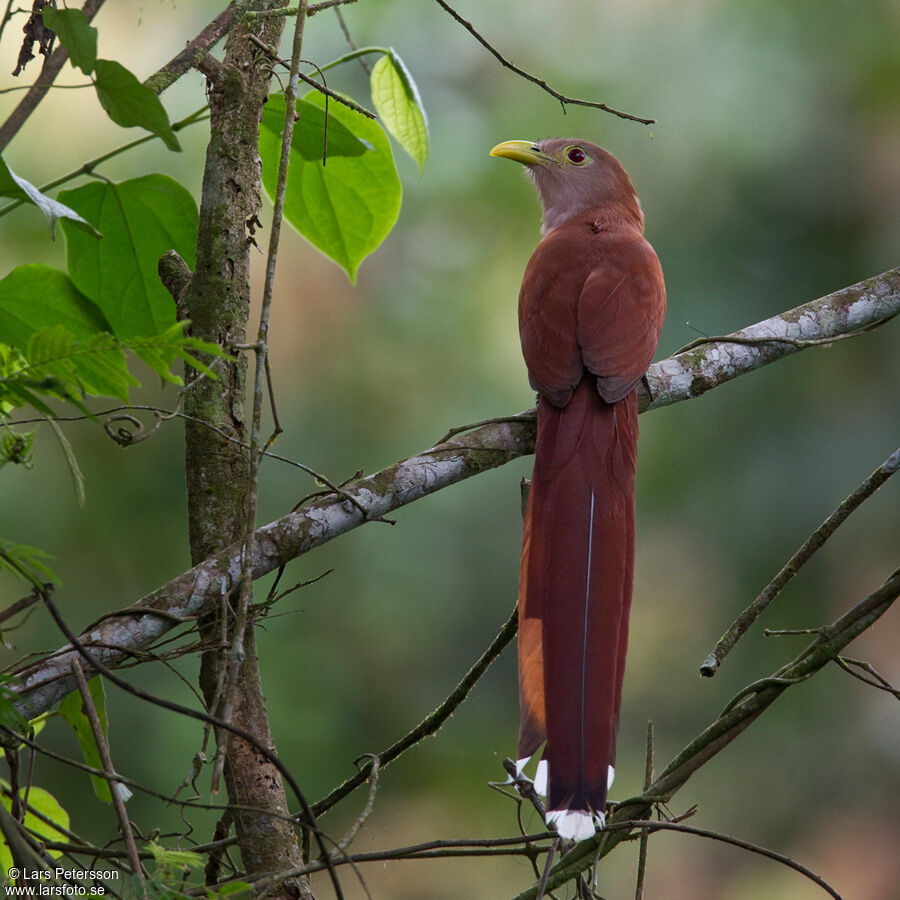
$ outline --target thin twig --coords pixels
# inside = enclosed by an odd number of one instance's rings
[[[642,900],[644,891],[648,846],[650,830],[646,828],[642,828],[640,837],[637,875],[635,895],[635,900]],[[644,786],[645,791],[649,789],[653,779],[654,753],[654,736],[653,721],[648,721],[647,734]]]
[[[304,826],[312,832],[316,840],[337,895],[341,897],[339,883],[333,870],[323,834],[317,823],[316,816],[296,780],[274,751],[260,742],[253,734],[218,717],[182,705],[139,689],[107,667],[98,656],[91,656],[86,648],[66,623],[50,596],[50,590],[45,588],[42,599],[55,622],[77,653],[90,666],[122,690],[152,704],[203,722],[208,722],[241,738],[255,748],[256,752],[275,767],[287,782],[303,810]],[[176,801],[182,805],[222,809],[217,806]],[[284,818],[274,811],[253,809],[267,815]],[[93,773],[102,775],[103,773],[87,766],[80,765]],[[243,808],[230,803],[232,809]],[[34,742],[23,741],[33,747]]]
[[[445,443],[458,434],[466,432],[485,425],[491,424],[515,422],[519,422],[524,419],[526,414],[520,413],[513,416],[504,416],[485,419],[465,425],[451,428],[435,443],[435,446]],[[527,411],[533,414],[534,421],[537,421],[537,408]]]
[[[606,831],[632,830],[636,828],[646,829],[651,832],[662,830],[668,830],[702,837],[732,845],[756,854],[761,855],[787,866],[804,875],[837,900],[843,900],[840,894],[822,878],[795,860],[777,852],[742,839],[718,832],[676,822],[648,820],[634,820],[613,823],[606,826]]]
[[[130,823],[120,789],[122,783],[114,769],[108,744],[79,659],[72,659],[71,668],[81,696],[83,711],[89,722],[108,783],[121,834],[125,843],[132,871],[143,883],[144,875]]]
[[[514,64],[505,57],[478,32],[470,22],[465,19],[443,0],[434,1],[462,26],[505,67],[526,80],[536,85],[559,101],[565,113],[567,104],[599,109],[608,112],[621,118],[644,124],[654,124],[657,120],[634,115],[611,107],[606,104],[598,102],[578,99],[566,96],[555,90],[545,81],[527,72]]]
[[[144,84],[159,95],[173,84],[184,74],[206,57],[209,52],[228,32],[232,26],[238,13],[237,4],[233,1],[172,59],[151,76],[145,80]]]
[[[818,338],[795,338],[784,336],[744,336],[736,334],[704,336],[688,343],[675,351],[674,355],[684,353],[708,344],[734,344],[750,346],[758,346],[773,343],[782,343],[801,349],[817,346],[828,346],[838,341],[857,338],[887,323],[881,320],[876,324],[837,335]]]
[[[561,843],[561,838],[557,837],[551,845],[548,851],[543,871],[538,886],[537,900],[543,900],[550,871],[554,855]]]
[[[292,17],[297,15],[300,7],[296,6],[286,6],[268,10],[248,11],[245,15],[248,20],[270,18],[278,16]],[[313,16],[317,13],[330,8],[340,7],[338,6],[357,2],[357,0],[324,0],[324,2],[314,3],[310,3],[306,10],[306,17],[309,18]]]
[[[340,7],[336,5],[335,11],[340,27],[346,41],[352,50],[356,50],[357,46],[353,40],[345,21]],[[362,68],[367,75],[371,75],[371,68],[361,55],[358,60]]]
[[[701,674],[710,677],[714,675],[722,661],[742,636],[755,622],[766,608],[781,592],[802,567],[850,515],[900,468],[900,448],[898,448],[867,478],[861,483],[807,539],[782,568],[775,577],[740,615],[720,639],[700,667]]]
[[[354,101],[326,87],[298,70],[297,77],[326,96],[371,119],[377,119],[377,115]],[[287,68],[290,68],[290,63],[282,59],[273,48],[255,36],[251,34],[247,38],[265,52],[274,60],[280,63]]]
[[[97,166],[127,151],[150,141],[162,139],[155,134],[148,134],[123,144],[118,147],[84,163],[74,170],[39,187],[40,193],[46,193],[50,190],[83,175],[89,175],[93,173]],[[188,126],[208,119],[202,114],[209,108],[206,105],[178,122],[172,123],[171,128],[176,133]],[[0,209],[0,218],[29,201],[21,199],[12,202]]]
[[[462,702],[483,674],[514,637],[517,627],[517,610],[514,610],[492,642],[451,693],[435,710],[408,733],[385,750],[376,755],[382,769],[424,738],[435,733]],[[364,766],[353,776],[334,789],[325,797],[314,804],[313,808],[318,816],[333,806],[366,780],[371,768]]]
[[[491,839],[435,840],[409,846],[380,851],[362,852],[335,859],[336,866],[363,862],[485,856],[521,856],[532,857],[545,852],[545,848],[534,846],[536,842],[555,839],[556,835],[550,832],[515,837]],[[300,868],[260,878],[248,883],[259,893],[273,883],[295,876],[312,874],[326,868],[320,859]]]
[[[605,856],[629,835],[623,823],[646,817],[654,803],[665,803],[688,781],[691,776],[746,729],[790,686],[821,670],[854,639],[871,626],[888,610],[900,595],[900,568],[876,590],[861,600],[829,626],[823,627],[814,641],[790,662],[778,669],[765,685],[748,693],[741,690],[739,703],[732,704],[677,755],[643,794],[617,803],[603,832],[578,844],[556,864],[548,882],[548,888],[555,889],[575,878],[594,863],[596,858]],[[534,900],[537,891],[535,885],[518,895],[515,900]],[[671,823],[653,822],[654,827],[667,827]]]
[[[893,687],[888,680],[878,673],[870,663],[852,658],[836,655],[833,660],[849,674],[868,685],[891,694],[900,701],[900,691]],[[871,679],[867,678],[856,671],[853,667],[861,669],[871,675]]]
[[[372,811],[378,784],[378,777],[380,769],[379,757],[369,754],[370,764],[368,771],[369,791],[367,801],[360,815],[350,827],[342,840],[338,844],[337,849],[342,854],[354,839]]]

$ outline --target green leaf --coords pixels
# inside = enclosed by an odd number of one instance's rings
[[[68,814],[51,794],[42,788],[32,786],[27,794],[27,802],[30,809],[26,809],[23,825],[48,841],[67,841],[70,819]],[[0,870],[4,877],[11,867],[15,864],[8,844],[4,836],[0,834]],[[4,795],[0,801],[9,812],[13,801],[9,796]],[[47,849],[47,853],[54,858],[62,857],[62,851]],[[60,827],[55,827],[37,816],[32,809]],[[6,781],[0,781],[7,790],[11,789]],[[23,800],[25,799],[25,788],[20,793]]]
[[[97,61],[97,48],[98,30],[89,25],[84,12],[79,9],[54,9],[46,6],[42,12],[45,26],[55,32],[61,43],[68,51],[70,60],[73,66],[79,68],[87,75],[91,74]]]
[[[183,331],[188,322],[179,320],[163,332],[148,338],[135,338],[126,342],[125,346],[163,379],[180,386],[184,382],[179,376],[171,372],[170,368],[174,359],[180,358],[202,373],[213,379],[217,378],[216,373],[194,355],[199,353],[221,358],[232,359],[219,345],[205,342],[194,337],[184,335]]]
[[[292,136],[292,150],[307,160],[322,160],[326,118],[324,109],[303,99],[297,99],[296,110],[299,117],[295,124]],[[335,105],[331,105],[327,119],[327,140],[326,157],[349,156],[361,156],[371,148],[361,141],[333,113]],[[261,128],[278,137],[279,153],[285,115],[284,96],[279,93],[270,96],[263,112]]]
[[[76,212],[67,206],[43,194],[32,184],[12,171],[4,161],[0,158],[0,196],[8,197],[30,203],[38,207],[47,220],[50,228],[51,239],[55,239],[55,226],[57,221],[62,218],[68,219],[94,236],[99,237],[99,233],[85,220]]]
[[[84,762],[91,767],[102,769],[103,764],[91,724],[83,710],[83,701],[80,693],[76,690],[66,696],[60,704],[60,714],[73,730],[80,746]],[[105,693],[101,679],[98,675],[88,682],[89,692],[98,716],[103,734],[107,735],[108,726],[106,710]],[[104,802],[111,803],[112,799],[109,784],[104,778],[91,774],[95,795]]]
[[[333,100],[329,105],[329,113],[359,139],[373,148],[358,156],[341,156],[330,158],[324,166],[321,159],[309,160],[292,148],[285,204],[285,218],[310,242],[345,269],[351,281],[355,281],[357,269],[362,260],[379,246],[392,228],[399,213],[402,191],[387,136],[377,123]],[[260,134],[263,183],[270,197],[275,194],[281,137],[265,127]],[[318,91],[312,91],[301,100],[323,109],[325,100]],[[274,94],[268,101],[272,108],[284,110],[284,100]]]
[[[139,126],[159,136],[170,149],[176,151],[181,149],[159,97],[149,88],[144,85],[125,67],[115,61],[97,59],[94,68],[95,85],[99,101],[113,122],[124,127]]]
[[[42,561],[53,558],[38,548],[6,541],[0,539],[0,570],[5,569],[11,572],[21,579],[39,585],[49,581],[59,584],[59,580],[53,572]]]
[[[128,371],[121,345],[114,336],[107,333],[98,333],[78,342],[62,325],[37,331],[31,338],[25,355],[29,363],[22,374],[51,376],[65,385],[71,397],[84,394],[116,397],[127,403],[129,397],[129,388],[140,384]]]
[[[248,893],[253,891],[252,885],[244,881],[234,881],[219,887],[216,893],[208,892],[208,896],[212,896],[225,897],[241,893]]]
[[[202,866],[205,860],[202,855],[189,851],[181,851],[169,849],[151,840],[146,847],[152,854],[155,862],[163,881],[168,882],[178,879],[188,870]]]
[[[189,192],[171,178],[160,174],[151,175],[118,183],[96,182],[60,194],[61,198],[102,231],[102,239],[94,240],[64,223],[69,273],[75,285],[102,310],[114,334],[121,338],[157,335],[175,322],[175,303],[160,281],[157,272],[158,259],[168,250],[175,249],[193,268],[198,220],[196,204]]]
[[[18,267],[0,281],[0,342],[25,351],[34,332],[46,327],[62,325],[77,338],[85,338],[99,331],[111,330],[108,322],[96,305],[81,293],[64,273],[45,265],[31,264]],[[91,245],[97,243],[80,232],[75,232]]]
[[[420,170],[424,170],[428,155],[429,140],[426,114],[417,88],[405,65],[394,50],[390,49],[389,53],[381,57],[371,71],[370,84],[373,103],[386,128],[419,166]]]

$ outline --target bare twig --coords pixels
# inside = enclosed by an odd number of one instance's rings
[[[514,64],[505,57],[478,32],[470,22],[462,17],[459,13],[443,0],[434,1],[462,26],[505,67],[526,80],[536,85],[559,101],[565,113],[567,104],[593,108],[608,112],[621,118],[644,124],[655,124],[655,119],[640,117],[614,108],[599,102],[578,99],[566,96],[553,89],[547,82],[527,72]]]
[[[555,852],[559,847],[561,843],[561,838],[557,837],[551,845],[548,851],[544,867],[538,886],[537,900],[543,900],[550,871]]]
[[[297,72],[297,77],[326,96],[371,119],[377,119],[377,115],[354,101],[328,88],[301,72]],[[255,45],[265,52],[274,60],[289,68],[291,64],[281,58],[274,49],[253,35],[248,35],[249,40]]]
[[[842,900],[841,895],[822,878],[795,860],[777,852],[730,835],[676,822],[648,820],[644,821],[637,820],[629,822],[618,822],[607,826],[606,831],[632,830],[638,828],[651,832],[666,830],[689,834],[729,844],[776,861],[797,871],[816,884],[836,900]]]
[[[333,871],[330,858],[325,845],[324,836],[317,823],[316,816],[292,774],[273,751],[260,742],[254,735],[221,718],[182,705],[139,689],[109,669],[96,655],[92,656],[67,625],[49,594],[49,590],[44,591],[42,598],[55,622],[78,654],[88,665],[124,691],[152,704],[203,722],[208,722],[241,738],[255,748],[256,752],[276,768],[288,784],[299,802],[305,817],[304,824],[314,835],[338,896],[342,896],[337,878]],[[279,818],[284,818],[272,810],[255,810]],[[238,810],[242,807],[230,803],[230,808]],[[83,766],[96,774],[104,774],[89,767]],[[185,805],[200,805],[187,804],[183,801],[177,801]]]
[[[37,80],[0,127],[0,152],[2,152],[44,98],[68,58],[68,50],[60,45],[45,61]],[[88,23],[92,20],[103,4],[105,0],[85,0],[82,10]]]
[[[158,94],[162,93],[184,74],[199,63],[209,52],[228,32],[235,20],[238,11],[236,2],[233,1],[214,19],[181,51],[155,73],[145,80],[144,84]]]
[[[644,891],[648,845],[650,828],[643,828],[640,835],[638,865],[635,895],[635,900],[642,900]],[[653,722],[649,721],[647,728],[647,743],[645,767],[644,790],[647,791],[652,783],[653,778],[654,740]]]
[[[514,637],[517,626],[517,609],[513,611],[495,638],[451,693],[434,711],[403,737],[376,756],[382,769],[421,740],[435,733],[466,697],[474,685]],[[333,806],[367,779],[371,770],[371,765],[360,767],[357,773],[330,792],[327,796],[313,805],[316,814],[320,815]]]
[[[720,639],[700,667],[701,674],[710,677],[714,675],[722,661],[742,636],[803,566],[849,516],[900,468],[900,447],[857,487],[810,536],[792,556],[775,577],[740,615]]]
[[[357,50],[357,45],[353,40],[343,16],[340,6],[336,6],[335,11],[342,33],[346,41],[352,50]],[[360,65],[367,75],[371,75],[371,68],[362,55],[358,59]]]
[[[71,667],[81,696],[83,711],[89,722],[108,783],[121,834],[125,843],[132,872],[143,882],[144,876],[134,837],[120,788],[122,784],[114,768],[108,744],[79,659],[72,659]]]
[[[380,769],[380,762],[377,756],[369,755],[370,763],[368,770],[369,792],[367,801],[360,815],[350,827],[342,840],[338,843],[336,855],[342,854],[354,839],[372,811],[378,784],[378,777]]]
[[[849,674],[866,684],[893,695],[896,699],[900,700],[900,690],[895,688],[868,662],[838,655],[833,660]],[[855,669],[860,669],[872,676],[870,680]]]

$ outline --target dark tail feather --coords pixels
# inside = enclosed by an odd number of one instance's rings
[[[614,759],[632,587],[634,540],[634,477],[636,461],[637,404],[634,392],[615,405],[606,404],[597,393],[593,376],[583,379],[567,406],[560,410],[541,399],[534,473],[526,515],[519,593],[519,662],[521,714],[518,757],[527,759],[546,740],[544,755],[549,765],[549,809],[561,835],[582,838],[593,832],[592,814],[604,814],[608,773]]]

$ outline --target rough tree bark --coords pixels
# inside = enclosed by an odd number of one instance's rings
[[[260,212],[261,196],[258,129],[271,78],[269,64],[248,39],[248,24],[239,21],[229,34],[222,66],[209,58],[201,67],[209,79],[210,141],[207,150],[200,211],[196,268],[180,303],[182,313],[191,320],[190,334],[229,348],[244,343],[250,305],[248,222]],[[237,439],[240,445],[189,419],[185,434],[190,549],[193,562],[199,562],[240,538],[246,529],[246,499],[251,488],[244,410],[246,362],[243,356],[237,362],[217,366],[218,380],[199,379],[186,394],[185,412]],[[287,817],[289,810],[280,773],[249,744],[237,737],[220,734],[217,739],[226,743],[224,775],[230,801],[239,807],[233,818],[247,875],[295,869],[302,859],[293,825],[269,814],[248,812],[247,806]],[[200,632],[208,647],[201,657],[200,684],[210,712],[224,717],[226,704],[231,706],[231,721],[274,750],[265,706],[252,627],[246,629],[244,655],[236,685],[229,691],[227,677],[232,623],[226,596],[216,610],[200,620]],[[251,26],[256,36],[277,47],[286,20],[276,15]],[[305,879],[287,882],[272,891],[276,896],[313,896]],[[267,9],[282,5],[274,0],[258,0],[249,4],[251,9]]]

